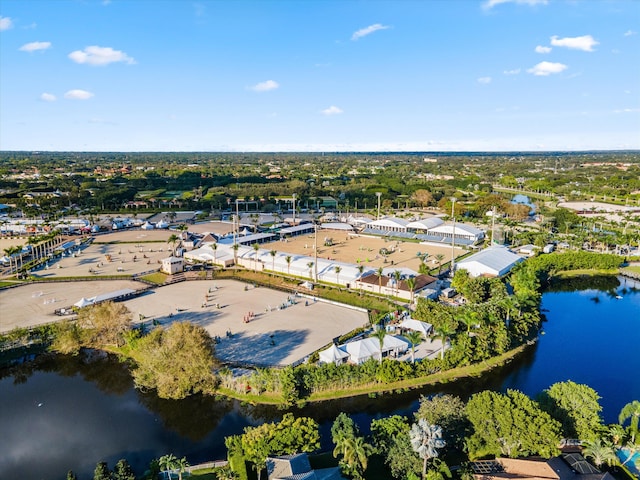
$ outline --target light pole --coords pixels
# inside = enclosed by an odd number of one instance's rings
[[[317,224],[314,218],[314,283],[318,283],[318,259],[317,252],[318,254],[317,239]]]
[[[295,216],[296,208],[295,210],[296,195],[294,192],[292,195],[293,201],[292,206],[293,204],[293,225],[295,225]]]
[[[380,218],[380,206],[381,196],[381,192],[376,192],[377,200],[377,220],[381,219]]]
[[[451,269],[451,276],[452,278],[455,272],[455,221],[456,223],[455,214],[455,206],[456,198],[452,196],[452,217],[453,221],[452,242],[452,246]]]

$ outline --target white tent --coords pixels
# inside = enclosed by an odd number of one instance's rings
[[[330,347],[324,350],[319,353],[319,358],[320,362],[325,363],[334,363],[337,365],[344,363],[349,356],[349,354],[335,345],[331,345]]]
[[[145,222],[145,223],[141,225],[141,229],[147,230],[151,230],[155,228],[154,225],[148,222]]]
[[[82,308],[93,304],[94,302],[84,297],[82,297],[79,301],[73,305],[79,308]]]
[[[156,224],[156,228],[161,229],[163,229],[168,228],[169,224],[163,220],[161,220]]]
[[[433,328],[431,324],[410,318],[405,320],[398,325],[399,328],[408,330],[417,331],[421,333],[426,339],[431,332]]]

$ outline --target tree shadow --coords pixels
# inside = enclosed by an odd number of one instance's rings
[[[293,363],[296,359],[289,359],[285,364],[284,360],[290,357],[291,352],[304,343],[308,336],[310,330],[275,330],[268,333],[251,334],[247,333],[238,333],[222,337],[216,347],[216,356],[220,361],[234,365],[269,366],[275,366]]]

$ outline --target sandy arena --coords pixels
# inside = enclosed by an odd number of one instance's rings
[[[245,292],[245,283],[229,280],[190,281],[157,288],[124,303],[131,311],[134,322],[139,322],[142,314],[145,324],[158,323],[164,325],[174,321],[189,321],[202,326],[212,336],[221,339],[216,346],[217,355],[222,361],[251,365],[286,365],[298,361],[332,341],[336,337],[368,323],[368,317],[366,312],[301,297],[294,297],[283,292],[249,286]],[[93,281],[38,284],[33,284],[0,291],[0,304],[2,308],[0,332],[6,332],[18,326],[23,327],[46,323],[62,319],[53,313],[55,309],[70,306],[81,298],[128,288],[139,289],[144,285],[133,281]]]

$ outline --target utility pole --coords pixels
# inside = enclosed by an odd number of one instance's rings
[[[452,241],[452,245],[451,268],[451,276],[453,279],[453,276],[455,272],[455,221],[456,223],[455,214],[455,206],[456,198],[452,197],[452,214],[453,224]]]
[[[377,200],[377,220],[381,219],[380,218],[380,208],[381,196],[381,192],[376,192]]]

